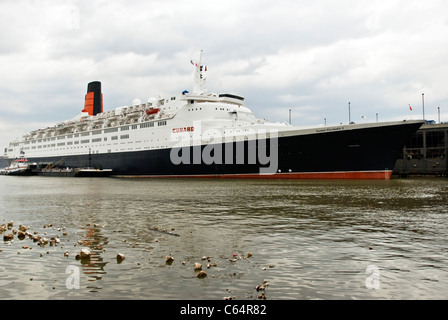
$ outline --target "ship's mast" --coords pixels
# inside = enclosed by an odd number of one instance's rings
[[[203,72],[207,71],[207,67],[203,65],[202,64],[202,56],[203,50],[201,50],[200,53],[199,61],[195,63],[192,59],[191,62],[195,67],[194,78],[193,94],[201,94],[205,92],[205,90],[203,87],[204,83],[205,85],[206,80],[203,75]]]

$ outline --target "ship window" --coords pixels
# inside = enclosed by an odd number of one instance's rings
[[[125,134],[127,135],[122,135],[121,134],[120,139],[128,139],[129,138],[129,134]]]
[[[426,146],[430,148],[431,147],[444,147],[445,143],[445,133],[442,131],[430,131],[426,133]]]
[[[111,140],[118,140],[118,136],[113,136],[112,135]]]
[[[140,124],[140,128],[154,127],[154,123],[152,122],[150,123],[146,123]]]
[[[410,138],[406,145],[407,148],[423,148],[423,133],[421,132],[417,132]]]
[[[99,142],[101,142],[102,139],[100,138],[94,138],[96,139],[92,139],[92,143]]]
[[[81,144],[89,143],[90,140],[88,139],[86,140],[81,140]]]
[[[124,131],[129,130],[129,126],[123,126],[122,128],[121,126],[121,131]]]

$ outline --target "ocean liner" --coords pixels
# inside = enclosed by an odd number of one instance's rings
[[[390,179],[397,155],[403,148],[409,137],[422,125],[424,121],[408,121],[327,126],[312,128],[299,128],[286,123],[275,123],[259,119],[245,105],[243,96],[227,93],[208,93],[204,88],[207,66],[202,64],[202,52],[198,61],[190,61],[194,68],[193,92],[183,91],[178,94],[153,98],[144,103],[135,100],[131,106],[117,108],[110,111],[103,111],[103,96],[100,81],[89,82],[84,102],[84,108],[79,115],[72,119],[53,126],[32,131],[13,142],[4,150],[4,159],[9,163],[24,153],[30,161],[38,163],[42,167],[56,162],[65,168],[85,167],[88,163],[95,167],[112,169],[114,176],[153,177],[256,178],[304,179]]]

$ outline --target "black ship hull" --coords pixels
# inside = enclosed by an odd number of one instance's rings
[[[391,176],[397,156],[401,152],[407,141],[423,123],[414,121],[382,125],[360,126],[352,125],[311,130],[307,133],[287,135],[253,141],[245,141],[167,149],[134,151],[130,152],[76,155],[64,155],[62,166],[74,168],[89,165],[99,168],[111,168],[114,176],[161,177],[205,177],[236,178],[327,179],[335,178],[346,179],[387,179]],[[46,163],[60,161],[61,157],[47,157],[43,158],[30,158],[31,162]]]

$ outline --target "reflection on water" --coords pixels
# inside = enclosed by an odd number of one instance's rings
[[[88,278],[87,280],[92,283],[86,287],[92,290],[90,291],[95,293],[96,289],[101,288],[92,284],[94,281],[96,285],[97,284],[96,280],[102,280],[102,275],[106,274],[105,267],[108,262],[103,260],[102,254],[104,249],[108,242],[106,237],[101,234],[101,230],[97,224],[92,226],[89,222],[86,226],[85,235],[84,233],[82,237],[77,243],[83,247],[87,247],[91,254],[88,259],[81,259],[81,265],[82,271]]]
[[[22,224],[30,227],[31,232],[50,238],[55,236],[61,241],[55,246],[38,246],[28,238],[0,243],[0,298],[41,299],[221,299],[228,297],[239,299],[257,299],[260,294],[255,288],[265,280],[270,284],[263,292],[268,299],[448,299],[448,253],[445,242],[447,231],[448,179],[410,179],[383,181],[305,181],[119,179],[113,178],[81,179],[38,177],[0,177],[0,225],[13,220],[15,229]],[[67,289],[66,283],[68,266],[80,267],[80,289]],[[75,260],[82,248],[88,248],[92,254],[89,261]],[[201,263],[208,276],[203,279],[198,279],[193,263]],[[116,260],[118,252],[126,257],[121,263]],[[166,263],[166,256],[174,257],[172,264]]]

